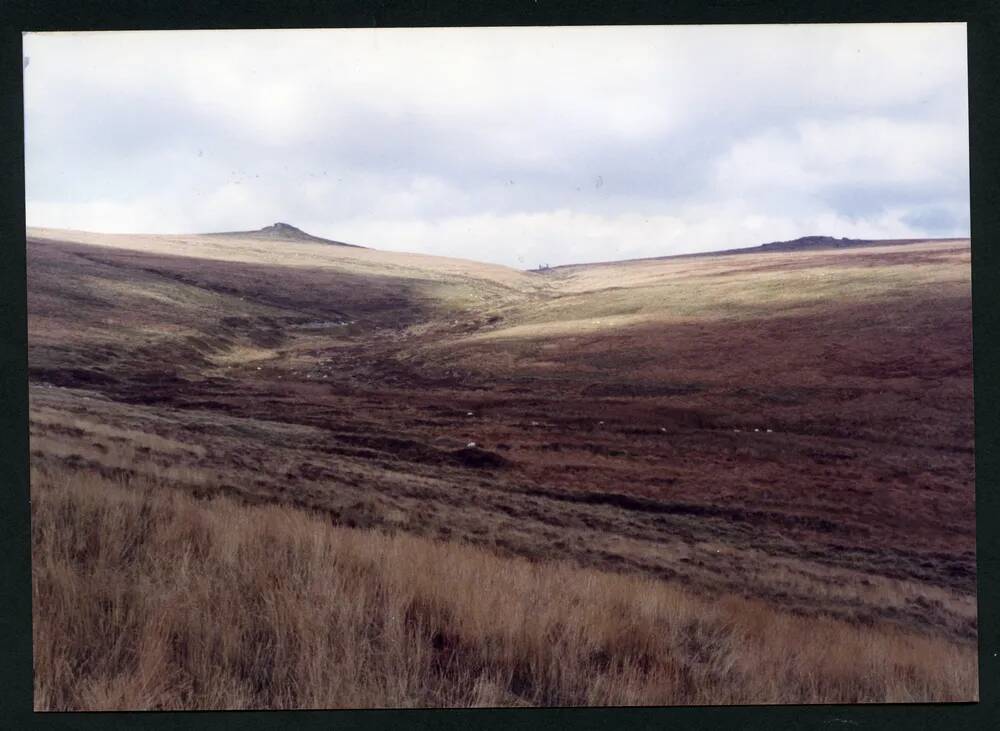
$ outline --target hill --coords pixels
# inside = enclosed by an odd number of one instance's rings
[[[963,240],[959,238],[925,239],[852,239],[844,237],[838,238],[829,236],[815,235],[802,237],[792,240],[771,242],[750,247],[711,252],[707,255],[721,255],[803,251],[814,250],[844,249],[849,248],[904,245],[916,243],[922,241],[938,241],[945,242]]]
[[[436,282],[460,297],[459,288],[474,298],[485,291],[503,297],[505,293],[531,291],[543,286],[539,277],[505,266],[447,257],[383,250],[350,245],[331,245],[328,240],[313,237],[286,224],[276,225],[258,231],[205,234],[108,234],[95,232],[28,227],[26,232],[29,245],[44,242],[81,245],[153,256],[170,256],[237,264],[328,270],[335,270],[350,275],[369,277],[369,284],[379,285],[379,277],[407,280],[411,284],[418,279],[429,285]]]
[[[968,242],[969,238],[887,239],[854,239],[815,235],[784,241],[778,241],[746,247],[718,250],[619,260],[612,260],[561,265],[531,270],[536,273],[549,274],[556,273],[562,270],[623,265],[637,263],[669,260],[714,257],[725,257],[734,255],[842,250],[905,245],[923,243],[957,243]]]
[[[708,603],[748,599],[773,612],[821,624],[834,619],[881,638],[926,637],[973,658],[977,634],[969,243],[958,241],[652,260],[563,268],[544,276],[465,260],[249,236],[139,236],[29,229],[27,244],[32,467],[43,477],[32,488],[93,480],[188,494],[183,520],[155,535],[182,552],[193,542],[169,532],[197,521],[205,498],[306,510],[324,524],[413,537],[547,566],[560,562],[673,587]],[[849,659],[829,667],[822,643],[795,649],[808,684],[836,674],[828,700],[930,697],[923,680],[903,680],[893,696]],[[519,661],[492,678],[502,703],[561,701]],[[478,648],[495,647],[484,614],[473,614],[455,631],[426,639],[430,648],[474,658]],[[103,527],[68,524],[67,545],[88,546]],[[696,645],[681,643],[678,662],[714,673]],[[952,671],[930,656],[913,658],[933,684]],[[53,576],[78,571],[85,587],[88,554],[76,551]],[[559,666],[543,642],[530,667]],[[498,575],[468,574],[469,586],[495,585]],[[592,632],[582,623],[568,630],[585,645]],[[236,581],[259,597],[254,578],[240,573]],[[609,663],[592,647],[585,655],[596,668]],[[676,611],[653,623],[665,636]],[[785,669],[768,665],[759,675],[778,678]],[[52,605],[55,614],[75,606],[68,598]]]
[[[314,236],[305,232],[298,228],[289,224],[281,222],[277,222],[258,230],[235,232],[223,232],[206,234],[210,236],[220,236],[244,239],[262,239],[274,241],[289,241],[318,243],[356,248],[367,248],[355,245]]]

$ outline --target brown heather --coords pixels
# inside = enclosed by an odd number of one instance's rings
[[[976,648],[876,625],[862,626],[820,616],[796,617],[762,602],[737,598],[711,602],[652,578],[607,573],[563,563],[503,558],[469,545],[332,525],[315,514],[280,505],[249,506],[224,497],[201,501],[147,477],[118,482],[95,474],[45,467],[33,470],[32,507],[35,703],[38,710],[306,708],[405,706],[891,702],[968,700],[976,684]]]

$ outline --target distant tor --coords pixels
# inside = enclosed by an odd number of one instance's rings
[[[259,239],[308,242],[357,248],[366,248],[355,245],[314,236],[290,224],[282,222],[277,222],[271,225],[257,230],[249,231],[220,232],[208,235]]]

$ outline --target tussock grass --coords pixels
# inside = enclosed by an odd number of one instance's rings
[[[32,491],[35,708],[52,710],[514,705],[891,702],[976,700],[977,694],[976,648],[875,626],[861,627],[830,619],[787,615],[764,603],[735,598],[709,603],[662,581],[501,557],[466,545],[333,526],[318,516],[280,505],[250,507],[227,499],[197,500],[146,477],[124,482],[57,468],[35,469]]]
[[[133,456],[136,449],[144,448],[151,451],[174,455],[193,455],[197,457],[205,457],[205,450],[203,446],[169,439],[151,432],[132,429],[121,429],[106,423],[84,418],[69,416],[65,412],[35,409],[31,415],[31,421],[42,427],[54,427],[62,430],[64,442],[67,430],[71,434],[76,433],[97,439],[102,443],[117,443],[123,451],[128,446]]]

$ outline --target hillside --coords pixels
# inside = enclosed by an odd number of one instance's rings
[[[712,253],[719,255],[763,253],[770,252],[788,252],[814,250],[841,249],[864,247],[873,247],[894,246],[912,244],[924,241],[947,243],[966,240],[961,238],[919,239],[850,239],[845,237],[837,238],[829,236],[807,236],[792,240],[771,242],[747,248],[731,249]]]
[[[837,620],[879,635],[933,638],[964,654],[976,641],[970,266],[967,240],[657,260],[562,268],[544,276],[463,260],[249,236],[133,236],[32,229],[28,231],[29,331],[32,461],[36,469],[173,489],[202,500],[216,497],[302,509],[342,527],[400,533],[544,565],[552,561],[655,581],[711,601],[738,596],[783,614]],[[508,677],[503,703],[545,698]]]
[[[533,271],[548,274],[567,269],[614,266],[637,263],[663,261],[679,259],[702,259],[708,257],[726,257],[734,255],[776,253],[792,253],[836,250],[841,252],[858,248],[876,248],[918,244],[960,244],[969,242],[969,238],[899,239],[853,239],[818,235],[802,237],[792,240],[778,241],[745,247],[632,259],[581,263],[561,265]]]
[[[707,601],[665,581],[584,569],[565,562],[533,563],[456,543],[332,525],[321,516],[284,505],[246,506],[229,499],[197,500],[154,478],[124,486],[112,479],[38,470],[33,474],[32,533],[35,555],[36,709],[41,710],[180,710],[639,704],[644,705],[962,701],[976,685],[976,647],[934,638],[884,632],[842,621],[790,615],[753,600]],[[101,545],[101,551],[81,566],[79,545]]]

